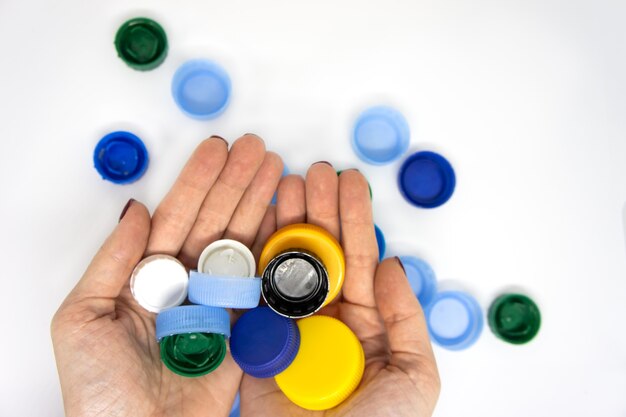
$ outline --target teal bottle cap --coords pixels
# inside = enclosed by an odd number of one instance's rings
[[[160,65],[166,58],[168,47],[167,38],[165,32],[158,23],[150,19],[139,17],[126,21],[118,30],[115,39],[115,46],[119,57],[129,66],[134,69],[142,71],[152,70]]]
[[[525,295],[512,293],[508,293],[500,296],[494,300],[489,309],[488,314],[488,319],[489,325],[493,333],[499,338],[507,342],[514,344],[523,344],[528,342],[534,338],[539,330],[541,322],[541,317],[540,312],[535,302]]]

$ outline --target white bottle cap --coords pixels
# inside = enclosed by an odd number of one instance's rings
[[[142,307],[151,312],[157,313],[162,311],[182,304],[187,296],[188,278],[188,274],[182,263],[175,258],[168,255],[158,254],[144,258],[135,268],[132,274],[130,284],[131,291],[135,299]]]
[[[223,239],[214,242],[205,248],[200,256],[198,264],[198,272],[206,274],[224,276],[249,277],[255,277],[256,265],[254,257],[250,250],[244,245],[238,241],[227,239]]]

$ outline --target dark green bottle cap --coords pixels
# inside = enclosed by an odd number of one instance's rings
[[[140,17],[126,21],[118,30],[115,39],[115,44],[119,57],[128,65],[132,68],[143,71],[151,70],[159,66],[165,59],[167,54],[168,46],[166,34],[160,25],[156,22],[150,19]]]
[[[211,333],[189,333],[169,336],[164,337],[160,343],[160,352],[163,363],[173,372],[179,375],[187,377],[198,377],[209,373],[216,369],[224,360],[226,353],[226,343],[223,335]]]
[[[541,320],[540,312],[536,304],[529,297],[519,294],[509,293],[500,296],[494,300],[489,309],[488,314],[488,320],[491,330],[496,336],[505,341],[514,344],[523,344],[532,340],[539,331]]]

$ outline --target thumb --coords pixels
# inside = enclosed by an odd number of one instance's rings
[[[150,214],[144,205],[131,199],[125,208],[119,223],[104,243],[90,264],[83,276],[65,300],[64,304],[80,305],[85,309],[94,313],[98,317],[113,312],[115,308],[115,300],[127,282],[135,266],[140,260],[145,252],[150,231]]]
[[[392,354],[391,363],[409,375],[416,385],[433,387],[433,397],[438,392],[439,380],[436,364],[428,333],[426,321],[421,307],[411,288],[399,258],[388,258],[381,262],[377,270],[375,280],[375,295],[379,311],[384,321],[387,332],[390,349]],[[426,384],[419,384],[425,380],[429,382]]]

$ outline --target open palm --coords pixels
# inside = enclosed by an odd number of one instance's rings
[[[379,416],[384,415],[426,417],[431,415],[439,394],[439,376],[430,343],[422,310],[411,289],[399,260],[395,258],[378,263],[378,254],[367,182],[359,172],[354,170],[345,171],[338,177],[334,169],[328,163],[317,163],[310,168],[305,181],[297,176],[286,176],[279,185],[276,209],[268,211],[263,228],[280,227],[294,223],[307,222],[323,227],[340,240],[346,256],[346,273],[342,296],[318,313],[338,318],[350,327],[361,341],[365,355],[365,372],[359,388],[339,406],[327,411],[307,411],[290,402],[272,379],[258,379],[244,374],[241,387],[241,416]]]
[[[225,141],[217,137],[209,139],[199,145],[170,191],[151,218],[146,208],[138,202],[130,202],[118,226],[102,247],[79,282],[58,310],[52,322],[52,336],[67,416],[97,416],[110,415],[139,417],[148,416],[227,416],[240,384],[242,374],[229,353],[221,366],[213,373],[197,378],[185,378],[168,371],[160,361],[159,348],[155,338],[155,315],[144,310],[134,301],[129,289],[129,277],[136,263],[145,255],[160,253],[176,256],[188,267],[194,267],[203,248],[213,241],[224,237],[235,239],[258,250],[271,231],[260,227],[280,178],[283,167],[278,155],[265,151],[264,142],[254,135],[246,135],[234,143],[230,151]]]

